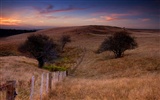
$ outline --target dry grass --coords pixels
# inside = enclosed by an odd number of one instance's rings
[[[126,78],[108,79],[98,79],[94,80],[90,79],[73,78],[69,77],[66,81],[58,85],[56,89],[52,91],[52,98],[49,99],[52,100],[54,99],[59,100],[159,100],[160,98],[160,91],[159,93],[160,86],[159,84],[160,78],[159,76],[149,75],[150,76],[146,76],[137,78]]]
[[[10,56],[8,57],[0,57],[0,84],[4,84],[7,81],[12,80],[16,80],[17,86],[18,96],[17,94],[16,100],[27,100],[29,98],[30,92],[31,83],[30,82],[32,76],[34,75],[36,80],[35,81],[35,89],[37,89],[37,91],[35,91],[35,97],[38,93],[39,95],[40,82],[41,74],[43,73],[47,73],[48,71],[40,69],[37,66],[37,61],[33,59],[20,56]],[[4,99],[1,94],[1,100],[3,100]]]
[[[76,48],[73,50],[80,50],[75,53],[69,51],[65,54],[71,57],[80,57],[76,55],[81,54],[81,49],[86,48],[86,53],[84,58],[82,62],[78,67],[73,76],[68,77],[64,82],[57,85],[56,90],[55,88],[50,96],[49,100],[55,100],[53,99],[60,100],[159,100],[160,98],[160,84],[159,86],[160,76],[160,33],[156,32],[154,33],[147,31],[139,31],[133,32],[133,36],[136,37],[139,47],[136,49],[130,51],[126,51],[124,57],[118,59],[114,59],[114,56],[112,52],[105,52],[101,54],[95,54],[95,52],[99,46],[106,36],[107,35],[101,35],[89,33],[88,31],[84,31],[85,27],[72,27],[68,28],[60,28],[44,30],[34,33],[36,34],[45,33],[51,37],[55,37],[57,40],[62,34],[66,33],[71,35],[72,42],[66,46],[70,48]],[[44,72],[48,72],[45,70],[41,70],[36,67],[37,63],[36,60],[23,57],[17,57],[13,56],[9,57],[0,57],[0,69],[1,81],[4,81],[12,79],[23,81],[21,86],[23,86],[18,90],[24,93],[16,99],[22,100],[24,95],[28,96],[28,92],[23,91],[24,87],[28,88],[27,87],[28,82],[33,74],[38,77]],[[4,43],[4,44],[8,44],[12,41],[23,41],[24,39],[21,40],[20,36],[8,37]],[[77,31],[83,32],[87,32],[83,34],[76,34]],[[37,88],[39,85],[37,80],[37,82]],[[66,66],[73,66],[73,64],[69,64],[71,65]],[[101,29],[97,30],[101,32]],[[58,34],[53,34],[55,32]],[[26,38],[26,35],[23,36]],[[8,39],[12,39],[11,41]]]
[[[14,44],[13,46],[13,43],[10,43],[6,44],[1,44],[0,47],[0,56],[12,56],[19,55],[19,52],[17,50],[18,44]]]
[[[118,59],[114,59],[114,55],[110,52],[106,52],[98,55],[94,53],[98,47],[105,37],[101,36],[88,36],[81,35],[81,37],[76,37],[77,41],[76,41],[69,45],[74,46],[78,45],[82,48],[84,47],[88,50],[83,61],[75,72],[74,77],[70,77],[63,82],[64,83],[59,84],[55,90],[53,90],[52,96],[50,100],[56,99],[59,100],[160,100],[160,94],[159,90],[160,88],[159,84],[160,78],[160,46],[159,33],[154,34],[141,32],[132,34],[135,36],[139,46],[136,50],[126,51],[124,57]]]

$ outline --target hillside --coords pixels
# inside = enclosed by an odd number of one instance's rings
[[[81,34],[112,34],[113,32],[122,30],[122,29],[118,27],[106,26],[105,26],[90,25],[86,26],[82,26],[66,27],[61,27],[49,29],[41,30],[31,33],[34,34],[46,34],[50,36],[61,36],[63,34],[68,34],[72,35]],[[7,40],[11,41],[11,39],[21,39],[21,40],[26,38],[29,34],[30,36],[30,33],[26,33],[22,34],[13,36],[11,36],[0,40],[4,40],[7,41]],[[21,38],[22,37],[24,38]]]
[[[160,33],[158,32],[151,32],[144,30],[146,31],[135,32],[134,31],[132,35],[136,38],[139,46],[137,49],[125,52],[125,56],[123,58],[115,59],[112,52],[105,52],[99,55],[95,53],[100,44],[106,36],[104,35],[95,35],[89,34],[85,36],[77,37],[74,42],[69,45],[72,46],[77,46],[81,48],[86,48],[87,50],[84,58],[82,62],[72,77],[68,77],[64,83],[59,84],[57,88],[54,90],[52,99],[55,98],[61,100],[73,100],[77,99],[92,100],[96,99],[99,100],[136,100],[134,99],[143,100],[152,100],[156,99],[156,100],[160,99],[160,94],[159,89],[160,89],[158,81],[160,81],[160,39],[159,41]]]
[[[63,82],[58,84],[51,94],[50,100],[56,99],[57,100],[136,100],[134,99],[141,100],[160,100],[160,87],[159,83],[160,79],[160,35],[159,31],[154,31],[138,30],[129,30],[136,39],[138,43],[138,48],[126,52],[123,58],[114,59],[114,56],[112,52],[105,52],[101,54],[95,54],[95,52],[98,48],[102,41],[109,35],[116,31],[122,30],[121,28],[106,26],[94,26],[89,26],[67,27],[60,28],[56,28],[38,31],[33,34],[46,34],[51,37],[57,40],[64,34],[67,34],[71,36],[72,42],[66,46],[69,48],[77,48],[82,55],[84,47],[86,49],[85,54],[83,60],[72,75],[68,76]],[[29,77],[34,74],[45,72],[47,70],[41,70],[36,67],[37,62],[33,59],[19,56],[9,56],[7,57],[0,57],[0,66],[1,70],[0,74],[3,78],[0,80],[8,79],[14,73],[16,73],[12,77],[23,81],[25,77]],[[6,48],[11,51],[13,50],[16,51],[16,46],[24,41],[29,34],[20,34],[22,35],[17,35],[1,39],[0,42],[0,50],[5,50]],[[69,52],[70,56],[74,52]],[[24,76],[21,75],[23,71]]]
[[[37,31],[35,30],[23,30],[9,29],[0,29],[0,34],[1,32],[0,37],[0,38],[14,35],[26,33],[33,32]]]

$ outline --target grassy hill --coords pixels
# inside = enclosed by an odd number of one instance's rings
[[[106,26],[96,26],[90,25],[92,26],[65,27],[61,28],[56,28],[38,31],[33,34],[45,34],[53,38],[58,41],[59,37],[63,35],[63,34],[67,34],[71,36],[72,42],[66,46],[69,48],[76,48],[80,52],[77,52],[81,54],[84,48],[86,49],[84,58],[74,73],[70,76],[65,79],[64,82],[58,84],[51,94],[50,100],[56,99],[57,100],[137,100],[160,100],[160,87],[159,83],[160,79],[160,35],[159,31],[133,30],[129,30],[136,39],[138,43],[139,47],[137,49],[126,51],[123,58],[114,59],[114,56],[112,52],[105,52],[101,54],[95,54],[95,52],[98,48],[102,41],[109,35],[116,31],[122,30],[121,28]],[[0,66],[1,70],[0,75],[2,76],[1,80],[9,79],[11,75],[10,73],[16,73],[12,77],[22,81],[26,77],[30,77],[35,74],[41,73],[47,70],[42,70],[37,68],[37,62],[30,58],[15,56],[9,56],[7,57],[0,57]],[[17,46],[24,41],[29,34],[20,34],[22,35],[17,35],[1,39],[0,42],[0,52],[8,48],[9,51],[17,52],[16,49]],[[74,52],[69,52],[70,56]],[[9,68],[11,70],[5,70]]]

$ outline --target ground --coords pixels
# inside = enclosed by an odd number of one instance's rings
[[[101,43],[110,33],[105,33],[102,31],[106,31],[108,27],[86,26],[88,27],[80,27],[60,28],[44,30],[35,33],[35,34],[44,33],[48,35],[56,40],[58,40],[60,36],[64,34],[68,34],[71,36],[72,42],[66,46],[69,48],[76,48],[81,49],[81,55],[85,54],[82,61],[78,66],[75,72],[69,76],[62,82],[58,84],[53,90],[49,99],[50,100],[56,99],[57,100],[137,100],[160,100],[160,87],[159,83],[160,79],[160,32],[152,30],[129,30],[135,38],[138,43],[138,48],[129,51],[129,50],[125,52],[124,57],[116,59],[115,60],[112,52],[106,52],[99,54],[94,53],[98,48]],[[0,81],[4,81],[8,79],[16,79],[21,81],[29,80],[33,74],[38,76],[47,71],[37,68],[37,61],[31,58],[20,56],[7,56],[5,57],[0,57],[0,69],[1,67],[0,73],[2,77]],[[13,36],[5,38],[6,39],[1,39],[1,45],[8,45],[13,43],[17,44],[23,42],[29,34],[23,34],[21,35]],[[117,28],[110,31],[113,32],[113,30],[118,31],[122,29]],[[102,33],[97,35],[97,31]],[[91,29],[97,29],[94,31]]]

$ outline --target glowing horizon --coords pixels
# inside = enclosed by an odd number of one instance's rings
[[[159,8],[158,3],[160,3],[158,0],[151,0],[143,1],[137,0],[133,1],[127,0],[118,1],[118,0],[107,1],[91,0],[86,1],[80,0],[75,1],[67,0],[58,1],[46,0],[48,1],[42,0],[40,1],[36,0],[34,1],[30,0],[26,1],[14,0],[15,1],[9,0],[1,0],[1,10],[0,23],[1,27],[5,27],[9,26],[14,28],[15,26],[18,27],[24,27],[37,28],[61,26],[72,26],[93,25],[105,25],[122,27],[133,28],[143,28],[158,29],[160,28],[159,21],[160,14],[159,13]]]

